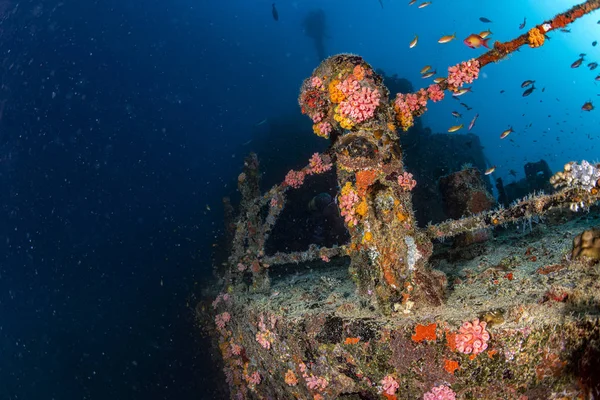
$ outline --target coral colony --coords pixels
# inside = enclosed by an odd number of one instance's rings
[[[445,274],[427,265],[433,249],[432,241],[542,215],[554,208],[585,209],[599,200],[600,165],[570,162],[550,180],[557,192],[524,198],[509,207],[486,211],[419,229],[414,218],[411,192],[418,183],[405,168],[396,130],[408,130],[427,109],[428,101],[442,101],[446,90],[455,95],[478,78],[480,69],[507,56],[521,46],[543,46],[546,33],[561,28],[600,7],[600,0],[580,4],[507,43],[496,42],[491,50],[481,56],[449,68],[447,78],[415,93],[399,94],[392,100],[379,75],[359,56],[342,54],[325,59],[302,85],[299,101],[302,113],[311,118],[315,135],[332,140],[327,154],[314,154],[305,168],[287,173],[283,182],[261,195],[257,155],[249,155],[237,182],[241,195],[240,213],[231,235],[231,250],[223,280],[225,288],[208,308],[214,337],[223,359],[223,368],[232,399],[254,398],[259,399],[398,399],[513,398],[517,399],[546,398],[544,388],[575,381],[561,390],[577,390],[582,397],[600,389],[600,379],[589,372],[600,367],[600,325],[596,319],[569,328],[558,334],[528,326],[495,331],[489,327],[503,319],[495,311],[479,315],[468,315],[469,310],[454,310],[455,318],[431,311],[446,305],[448,281]],[[338,184],[337,206],[351,237],[348,244],[326,248],[312,245],[304,252],[266,254],[265,244],[286,203],[286,192],[303,187],[309,176],[322,174],[334,169]],[[324,270],[338,256],[349,260],[349,271],[358,301],[341,303],[336,311],[355,310],[365,298],[373,307],[348,319],[324,312],[326,305],[341,300],[331,297],[315,309],[300,311],[303,297],[294,300],[272,290],[269,271],[281,265],[315,262]],[[589,364],[577,364],[571,378],[558,379],[575,353],[564,355],[566,346],[578,346],[577,356]],[[322,277],[324,291],[347,287],[346,282]],[[565,301],[566,288],[554,287],[543,298]],[[599,233],[592,232],[576,243],[594,248]],[[566,268],[561,265],[538,270],[542,276]],[[515,320],[525,320],[523,304]],[[513,281],[513,272],[504,274],[505,281]]]

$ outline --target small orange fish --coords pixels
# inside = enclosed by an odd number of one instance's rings
[[[486,170],[484,174],[486,175],[490,175],[491,174],[495,171],[496,167],[497,166],[494,166],[490,167],[490,168]]]
[[[455,132],[463,128],[463,124],[459,124],[461,125],[456,125],[449,128],[448,131],[450,133]]]
[[[454,92],[453,95],[455,97],[461,96],[468,92],[472,92],[471,87],[466,88],[460,89]]]
[[[438,40],[438,43],[444,44],[449,42],[456,38],[456,33],[455,33],[451,35],[446,35],[442,37]]]
[[[422,75],[423,80],[424,79],[429,78],[436,74],[435,70]]]
[[[514,132],[514,131],[512,127],[508,127],[510,128],[506,130],[501,133],[500,138],[501,139],[503,139],[507,137],[510,133]]]
[[[418,36],[416,35],[414,39],[410,42],[409,47],[409,48],[413,48],[417,45],[418,41]]]
[[[438,77],[433,80],[435,82],[433,83],[439,84],[447,79],[448,78],[442,77]]]
[[[489,49],[488,43],[487,43],[490,38],[485,38],[487,39],[482,38],[480,35],[476,34],[472,34],[463,40],[464,44],[473,49],[478,48],[481,46],[483,46]]]
[[[432,67],[429,65],[427,65],[421,69],[420,72],[421,74],[425,74],[426,73],[430,70],[431,70]]]
[[[420,8],[420,9],[426,7],[432,3],[429,1],[425,1],[427,2],[422,3],[417,7]]]
[[[584,105],[580,108],[584,111],[590,111],[594,109],[594,107],[591,101],[587,101],[589,102],[584,103]]]
[[[483,39],[484,39],[489,36],[493,34],[491,30],[485,30],[487,31],[483,31],[479,33],[479,36]]]

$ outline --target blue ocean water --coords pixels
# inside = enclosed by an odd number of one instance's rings
[[[265,167],[265,184],[281,180],[287,169],[302,167],[309,155],[326,147],[327,142],[312,135],[309,119],[301,115],[297,102],[300,84],[320,62],[320,54],[357,53],[374,67],[410,80],[416,89],[429,84],[418,72],[428,63],[443,74],[447,67],[481,54],[485,49],[471,50],[461,42],[467,35],[491,28],[493,40],[507,41],[578,2],[565,0],[529,1],[436,1],[421,9],[398,0],[379,0],[276,1],[278,21],[272,15],[272,2],[187,0],[21,1],[1,0],[0,5],[0,52],[2,59],[0,98],[0,262],[0,399],[219,399],[215,381],[221,379],[194,322],[194,308],[200,285],[212,275],[212,254],[223,230],[221,197],[235,195],[235,182],[246,153],[257,150]],[[479,136],[490,164],[505,181],[523,177],[523,163],[545,159],[554,172],[570,160],[597,159],[598,111],[581,111],[583,103],[598,100],[597,72],[586,65],[600,59],[600,50],[591,43],[600,37],[600,14],[591,14],[569,26],[570,32],[552,32],[550,41],[538,49],[524,48],[500,63],[484,68],[471,93],[460,98],[474,108],[463,115],[467,123],[476,112],[480,114],[474,133]],[[450,98],[432,106],[421,119],[434,132],[445,132],[455,121],[450,112],[460,107]],[[323,36],[316,39],[306,21],[311,16],[324,22]],[[534,79],[537,90],[523,98],[521,81]],[[456,32],[457,40],[438,45],[439,37]],[[510,140],[499,140],[499,134],[512,125]],[[570,65],[585,52],[585,63],[576,69]],[[418,34],[419,44],[410,50],[409,43]],[[526,28],[518,29],[526,17]]]

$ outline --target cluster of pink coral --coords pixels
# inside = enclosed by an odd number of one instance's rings
[[[215,323],[219,329],[224,329],[226,325],[230,320],[231,319],[231,315],[227,312],[222,312],[224,313],[218,314],[215,317]]]
[[[380,94],[378,90],[365,87],[363,87],[352,93],[344,100],[339,104],[339,113],[344,116],[351,118],[355,122],[360,123],[374,116],[375,110],[380,103]]]
[[[354,190],[351,190],[346,193],[341,195],[339,198],[339,207],[341,211],[341,214],[344,218],[347,224],[357,225],[358,221],[354,207],[359,202],[359,198],[357,194]]]
[[[441,385],[432,388],[429,392],[425,393],[422,400],[455,400],[456,396],[455,392],[446,385]]]
[[[360,85],[359,83],[353,75],[349,75],[345,80],[336,85],[336,88],[341,91],[344,95],[348,96],[353,93],[359,90],[360,89]]]
[[[264,348],[268,350],[269,349],[271,348],[270,333],[269,331],[260,331],[256,333],[255,338],[258,343]]]
[[[314,113],[312,117],[311,116],[313,123],[317,123],[321,122],[324,117],[325,116],[323,112],[319,111],[315,113]]]
[[[400,115],[400,119],[407,124],[406,128],[412,124],[413,118],[413,114],[420,114],[426,111],[426,107],[428,99],[432,94],[432,91],[421,89],[417,93],[399,94],[398,93],[394,103],[396,110]],[[432,89],[433,93],[433,98],[439,99],[440,97],[439,93]],[[442,99],[443,97],[443,91],[442,93]]]
[[[438,84],[433,84],[428,87],[427,91],[429,99],[435,102],[443,100],[444,96],[445,96],[444,92]]]
[[[309,162],[310,169],[308,173],[311,174],[319,174],[328,171],[332,168],[332,165],[330,157],[326,155],[321,156],[319,153],[314,153],[310,159]]]
[[[415,113],[421,110],[426,107],[428,98],[427,92],[423,89],[421,89],[415,93],[401,94],[399,93],[395,101],[395,105],[400,109],[407,108],[411,113]]]
[[[328,122],[324,121],[319,123],[315,126],[316,132],[318,135],[326,139],[330,137],[329,136],[332,130],[332,125]]]
[[[475,318],[472,322],[466,321],[459,329],[459,333],[457,334],[455,339],[456,343],[456,349],[460,352],[466,354],[478,354],[487,349],[490,336],[486,329],[486,324],[485,320],[480,322],[478,318]]]
[[[380,383],[382,384],[383,390],[386,394],[390,395],[394,395],[399,387],[398,383],[391,375],[387,375],[382,379]]]
[[[415,187],[417,182],[416,181],[411,173],[405,172],[403,174],[398,176],[398,183],[401,187],[402,189],[406,191],[410,191]]]
[[[323,85],[323,83],[320,77],[316,76],[315,76],[311,78],[311,85],[315,88],[321,88]]]
[[[308,388],[312,390],[317,389],[317,390],[321,390],[325,389],[328,385],[328,381],[324,378],[322,377],[318,377],[311,374],[310,376],[306,376],[305,378],[307,385]]]
[[[447,81],[450,86],[457,88],[462,87],[465,83],[469,84],[478,78],[479,72],[479,61],[473,59],[448,68],[448,76]]]
[[[245,377],[246,381],[250,384],[257,385],[261,383],[261,378],[260,374],[256,371],[249,375],[246,375]]]
[[[287,185],[292,187],[293,188],[299,188],[304,182],[305,176],[305,172],[301,171],[290,170],[286,175],[284,181]]]

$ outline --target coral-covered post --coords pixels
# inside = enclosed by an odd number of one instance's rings
[[[348,247],[351,260],[350,271],[362,295],[375,295],[381,310],[409,313],[415,304],[424,303],[439,305],[442,301],[445,275],[427,269],[426,263],[432,248],[430,240],[417,228],[412,206],[411,191],[417,183],[412,175],[404,169],[401,150],[396,133],[397,115],[389,101],[389,93],[382,82],[382,78],[359,56],[343,54],[327,58],[303,83],[299,99],[302,112],[312,119],[315,134],[332,140],[331,156],[335,163],[340,191],[338,198],[339,210],[351,235],[351,243]],[[415,97],[422,111],[428,99],[440,100],[444,93],[436,85]]]

